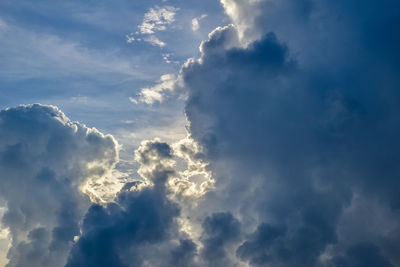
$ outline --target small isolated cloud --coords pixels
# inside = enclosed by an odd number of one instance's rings
[[[131,43],[135,41],[135,36],[134,38],[133,34],[130,34],[125,36],[126,37],[126,41],[127,43]]]
[[[136,104],[140,102],[148,104],[153,104],[157,102],[162,103],[165,97],[165,94],[173,92],[177,81],[177,76],[174,74],[166,74],[161,76],[159,82],[155,85],[151,87],[142,88],[139,94],[138,93],[138,98],[130,98],[130,101]]]
[[[140,33],[145,34],[153,34],[157,31],[165,31],[167,25],[169,25],[175,21],[175,13],[180,9],[170,6],[160,7],[156,6],[156,7],[150,9],[144,16],[142,24],[138,26]]]
[[[179,63],[179,61],[175,61],[170,58],[173,56],[173,55],[169,53],[166,53],[162,54],[162,57],[164,61],[168,64],[174,64],[178,65]]]
[[[200,26],[200,21],[207,17],[207,14],[203,14],[199,17],[193,18],[192,21],[192,30],[195,31],[199,30]]]
[[[149,43],[154,46],[164,47],[166,44],[166,43],[160,40],[157,36],[153,35],[150,35],[143,38],[144,41]]]
[[[156,32],[163,31],[167,30],[167,27],[175,21],[175,14],[180,9],[170,6],[166,6],[162,7],[156,6],[150,9],[144,16],[142,23],[138,27],[138,31],[130,34],[126,36],[127,43],[131,43],[136,40],[137,42],[142,40],[151,44],[155,46],[163,47],[167,44],[162,41],[156,36]],[[136,38],[133,36],[139,36],[143,38]]]

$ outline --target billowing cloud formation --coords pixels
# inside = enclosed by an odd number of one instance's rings
[[[5,204],[7,209],[2,219],[3,226],[8,227],[12,240],[12,246],[8,253],[9,262],[7,266],[11,267],[40,266],[63,266],[73,242],[75,236],[79,236],[79,223],[89,204],[89,198],[80,192],[79,187],[89,178],[100,177],[111,169],[117,161],[118,153],[116,141],[110,136],[106,136],[95,130],[71,121],[56,107],[36,104],[27,106],[21,106],[0,111],[0,198]]]
[[[400,80],[398,76],[400,35],[397,25],[400,20],[398,1],[368,2],[350,1],[242,1],[228,0],[222,2],[235,25],[217,29],[201,47],[201,59],[188,61],[181,72],[188,94],[186,113],[190,123],[191,136],[203,146],[216,180],[216,192],[208,195],[198,210],[226,210],[241,219],[245,238],[237,243],[235,250],[237,261],[256,266],[398,266],[400,262],[398,256],[400,239],[398,210],[400,206],[398,161],[400,144],[397,137],[400,133],[399,121],[400,113],[399,96]],[[360,199],[376,208],[366,211]],[[367,220],[375,223],[364,226]]]
[[[185,111],[189,122],[190,137],[171,146],[158,140],[144,141],[134,155],[140,164],[139,173],[143,180],[127,184],[113,202],[103,205],[93,204],[85,215],[81,229],[77,223],[87,203],[73,185],[62,183],[64,177],[78,177],[78,184],[88,177],[105,173],[97,162],[104,162],[107,170],[115,163],[115,154],[90,152],[81,157],[71,157],[68,148],[80,155],[80,146],[73,142],[65,148],[46,132],[50,129],[39,124],[29,128],[29,123],[17,124],[20,133],[38,131],[48,140],[43,147],[40,137],[27,143],[48,150],[56,143],[66,158],[48,157],[57,162],[45,162],[41,154],[34,154],[27,163],[23,160],[30,150],[13,142],[2,145],[5,163],[0,166],[19,172],[26,164],[30,164],[26,187],[13,186],[14,179],[5,180],[5,187],[22,191],[25,197],[35,185],[31,180],[57,181],[57,202],[49,202],[45,190],[54,182],[47,182],[34,192],[45,192],[34,198],[42,209],[27,213],[30,202],[19,197],[15,201],[11,190],[4,193],[9,208],[2,222],[11,229],[14,245],[10,252],[11,266],[25,266],[30,259],[29,266],[51,265],[53,257],[64,259],[75,235],[79,235],[69,253],[67,266],[251,266],[310,267],[400,266],[400,206],[399,187],[400,83],[398,72],[400,61],[399,2],[394,0],[373,1],[263,0],[252,1],[221,0],[233,24],[215,29],[200,46],[201,58],[187,60],[178,77],[187,94]],[[21,212],[32,225],[15,223]],[[153,88],[160,100],[166,90],[162,86]],[[176,157],[186,161],[187,168],[180,168]],[[55,125],[70,125],[60,117]],[[2,139],[7,140],[20,135],[10,134]],[[101,141],[112,140],[97,133]],[[78,174],[73,176],[66,170],[78,170]],[[64,202],[63,193],[67,192],[69,202]],[[74,206],[65,215],[65,206]],[[56,254],[47,250],[60,247]],[[53,121],[50,115],[45,121]]]
[[[193,201],[192,197],[199,197],[208,191],[200,192],[190,187],[186,188],[178,183],[185,183],[190,184],[189,177],[175,171],[174,152],[179,157],[188,159],[189,167],[183,174],[193,171],[196,175],[203,172],[203,166],[196,163],[201,154],[195,144],[187,138],[173,148],[169,145],[156,139],[151,141],[144,141],[135,152],[135,158],[141,164],[138,172],[144,180],[126,184],[114,202],[101,206],[96,204],[91,206],[83,221],[82,234],[79,240],[74,246],[69,257],[67,267],[84,266],[214,266],[220,264],[230,264],[234,255],[231,248],[240,235],[240,222],[229,213],[215,213],[201,219],[198,237],[192,238],[193,232],[184,225],[187,221],[192,227],[194,222],[183,216],[188,215],[191,206],[184,202]]]
[[[169,193],[167,183],[174,173],[172,166],[172,151],[169,145],[156,140],[143,142],[141,147],[135,153],[136,158],[141,165],[139,172],[145,181],[127,184],[123,189],[114,203],[110,203],[106,206],[92,205],[85,217],[82,230],[82,235],[72,250],[67,267],[87,266],[166,266],[169,260],[175,263],[190,260],[190,255],[194,253],[196,246],[179,231],[179,225],[177,219],[180,213],[180,209],[178,205],[167,197]]]

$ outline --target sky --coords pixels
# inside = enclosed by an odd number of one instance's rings
[[[0,6],[0,266],[13,267],[107,267],[229,266],[308,267],[400,267],[400,74],[400,3],[396,0],[203,0],[97,1],[1,0]]]

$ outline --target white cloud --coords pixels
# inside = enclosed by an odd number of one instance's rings
[[[157,7],[151,8],[146,14],[145,12],[144,18],[142,24],[138,26],[139,30],[141,34],[153,34],[157,31],[165,31],[167,25],[169,25],[175,21],[175,14],[180,9],[170,6],[161,7],[155,6]]]
[[[212,173],[208,169],[208,163],[204,160],[205,156],[199,144],[189,136],[173,144],[172,146],[175,156],[184,160],[186,164],[186,168],[179,172],[179,177],[170,180],[169,183],[170,189],[179,196],[198,198],[203,196],[214,187],[215,181],[212,176]]]
[[[131,43],[135,41],[135,36],[134,38],[133,34],[128,34],[130,35],[126,35],[126,41],[127,43]]]
[[[144,36],[143,40],[149,43],[154,46],[164,47],[166,44],[166,43],[158,39],[158,37],[154,35],[150,35],[145,37]]]
[[[173,55],[169,53],[164,53],[166,54],[162,54],[162,57],[167,64],[174,64],[179,65],[179,61],[175,61],[170,58],[173,56]]]
[[[206,15],[208,14],[203,14],[199,17],[193,18],[192,21],[192,30],[195,31],[199,30],[200,26],[200,21],[208,16]]]
[[[165,95],[169,92],[173,92],[175,88],[175,86],[177,82],[177,76],[174,74],[166,74],[161,76],[159,82],[155,85],[151,87],[142,88],[139,94],[137,99],[133,98],[130,98],[130,101],[136,104],[140,102],[148,104],[153,104],[156,102],[162,103],[165,97]]]
[[[240,0],[220,0],[220,1],[224,8],[225,12],[230,18],[232,22],[237,28],[239,33],[239,37],[242,43],[246,45],[250,43],[256,39],[260,38],[264,32],[260,29],[261,27],[257,24],[257,20],[262,16],[265,16],[265,7],[268,6],[269,1],[257,0],[242,1]]]
[[[167,44],[160,40],[155,34],[156,32],[163,31],[167,30],[167,26],[171,25],[175,21],[175,17],[176,13],[179,9],[171,6],[166,6],[162,7],[156,6],[154,8],[150,8],[148,12],[144,14],[144,18],[142,22],[138,27],[138,31],[137,32],[126,35],[127,42],[131,43],[136,40],[137,42],[142,40],[151,44],[155,46],[163,47]],[[137,39],[134,36],[141,36]]]
[[[146,181],[153,183],[158,183],[157,179],[169,178],[165,181],[171,197],[178,201],[183,199],[185,203],[189,198],[194,199],[204,196],[213,186],[215,182],[210,171],[207,168],[208,164],[203,160],[204,156],[198,143],[189,137],[187,137],[170,146],[169,144],[162,142],[157,138],[151,141],[147,140],[143,141],[140,146],[135,152],[135,158],[141,165],[137,173]],[[178,171],[177,160],[184,163],[185,166],[182,171]],[[160,171],[165,174],[160,176]]]

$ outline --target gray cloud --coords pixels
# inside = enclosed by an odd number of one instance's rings
[[[172,150],[169,145],[158,140],[144,142],[135,152],[135,156],[141,166],[138,172],[144,180],[127,184],[121,191],[115,201],[104,206],[92,205],[85,217],[83,224],[81,237],[72,250],[66,267],[85,266],[168,266],[187,266],[196,254],[197,246],[184,233],[180,232],[178,221],[180,214],[180,206],[169,197],[168,180],[172,178],[175,173],[172,160]]]
[[[234,266],[234,261],[231,261],[229,253],[232,249],[231,245],[237,241],[240,236],[240,222],[229,213],[215,213],[210,216],[206,217],[203,223],[203,233],[201,240],[203,244],[203,248],[201,254],[203,261],[203,265],[208,266]]]
[[[370,221],[380,214],[384,214],[381,221],[390,225],[399,218],[395,215],[400,203],[397,191],[399,170],[396,161],[400,145],[396,137],[400,131],[398,124],[399,104],[398,52],[394,45],[400,45],[399,30],[395,25],[399,20],[398,5],[395,1],[373,2],[360,2],[284,1],[222,1],[236,26],[217,29],[201,46],[202,58],[189,60],[181,71],[188,96],[186,110],[192,137],[203,146],[216,180],[216,191],[209,194],[197,211],[227,210],[240,219],[248,236],[243,242],[237,241],[236,254],[239,259],[252,265],[271,266],[361,266],[368,257],[362,259],[362,255],[370,254],[372,262],[380,263],[384,266],[399,265],[398,256],[387,244],[399,244],[398,225],[385,232],[377,229],[357,227],[364,221]],[[354,217],[352,208],[356,195],[360,195],[378,208],[362,214],[361,221],[348,219]],[[352,238],[341,233],[352,228]]]
[[[400,266],[399,194],[398,165],[400,146],[399,74],[399,5],[395,0],[372,1],[258,1],[222,0],[223,5],[234,24],[215,29],[200,47],[201,58],[188,60],[181,69],[180,78],[187,96],[185,111],[189,122],[190,138],[172,146],[158,140],[144,141],[134,155],[140,166],[138,173],[144,180],[126,184],[113,203],[102,205],[93,204],[85,215],[81,228],[77,223],[88,203],[78,192],[77,185],[93,173],[100,174],[113,166],[116,159],[115,141],[96,132],[90,139],[87,128],[70,122],[60,115],[52,124],[71,129],[66,132],[52,131],[49,135],[48,115],[36,114],[39,105],[28,108],[38,121],[33,124],[23,116],[24,112],[4,111],[10,118],[2,129],[17,127],[19,135],[5,130],[0,142],[4,173],[11,172],[10,179],[3,178],[5,199],[9,209],[2,222],[10,228],[15,243],[10,252],[13,266],[24,266],[29,258],[31,266],[50,266],[53,258],[64,259],[77,232],[82,231],[69,254],[67,266],[276,266],[281,267]],[[184,180],[201,173],[206,190],[190,191],[197,185]],[[186,160],[188,173],[177,171],[174,155]],[[27,177],[26,187],[15,186],[15,177]],[[23,197],[14,198],[15,191],[38,200],[30,203]],[[77,135],[94,145],[80,146],[80,138],[66,138]],[[196,203],[189,202],[185,192],[196,195]],[[54,108],[46,107],[44,114],[58,114]],[[59,202],[53,203],[48,201],[55,191]],[[98,168],[104,164],[86,164],[93,161],[105,163],[105,169]],[[74,182],[64,177],[77,177]],[[164,89],[155,90],[161,94]]]
[[[21,106],[0,111],[0,196],[6,204],[7,210],[2,219],[2,225],[9,228],[12,241],[12,246],[8,253],[9,262],[7,266],[63,266],[75,236],[79,235],[79,222],[89,204],[89,199],[79,191],[80,185],[89,177],[93,175],[100,175],[113,167],[117,160],[118,155],[116,141],[110,136],[106,136],[95,130],[71,121],[56,107],[36,104],[27,106]]]

